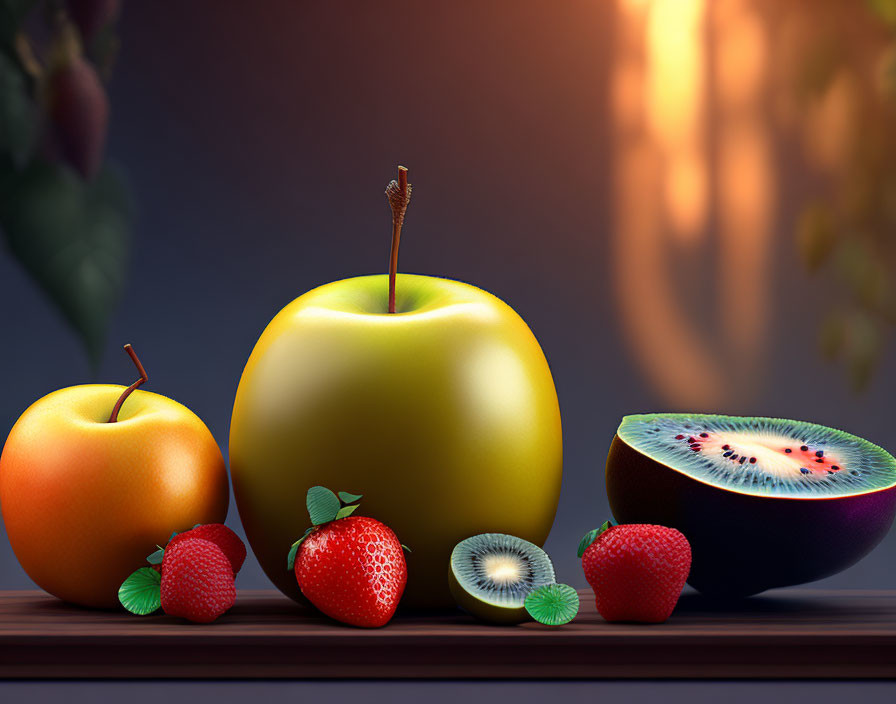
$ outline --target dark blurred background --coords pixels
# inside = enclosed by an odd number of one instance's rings
[[[676,0],[320,3],[196,0],[190,3],[126,3],[116,27],[121,46],[110,78],[107,156],[124,174],[135,204],[125,278],[93,371],[81,340],[14,256],[0,256],[0,427],[5,433],[31,401],[59,387],[94,381],[130,383],[135,372],[120,345],[133,342],[150,374],[149,389],[180,400],[205,420],[226,454],[231,405],[243,366],[262,329],[280,308],[310,287],[336,279],[387,269],[390,215],[383,191],[399,162],[408,166],[415,193],[402,240],[400,270],[456,278],[487,289],[514,306],[539,338],[554,374],[564,422],[564,483],[559,512],[547,546],[561,581],[586,586],[575,552],[580,535],[609,517],[602,470],[610,440],[622,414],[657,410],[688,410],[791,417],[840,427],[896,451],[892,403],[896,372],[889,349],[891,244],[896,228],[888,104],[895,11],[888,2],[789,2]],[[859,564],[817,587],[896,588],[896,535]],[[32,587],[4,539],[0,543],[0,589]],[[237,586],[266,587],[268,582],[250,556]],[[227,523],[241,531],[234,504]]]

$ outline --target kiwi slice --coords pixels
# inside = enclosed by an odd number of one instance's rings
[[[555,582],[554,569],[549,557],[541,548],[530,542],[514,536],[497,533],[484,533],[464,540],[456,545],[450,557],[449,582],[451,592],[459,606],[472,615],[485,621],[496,623],[518,623],[528,619],[525,605],[526,596],[535,589]]]
[[[551,626],[559,626],[568,623],[574,619],[578,612],[580,604],[579,598],[575,589],[568,585],[562,584],[549,584],[535,589],[526,596],[524,606],[531,617],[537,622]]]
[[[892,487],[896,482],[896,463],[891,455],[872,443],[843,431],[812,423],[772,418],[687,414],[651,414],[626,416],[617,432],[618,436],[642,453],[699,481],[728,490],[765,497],[826,498],[849,496]]]

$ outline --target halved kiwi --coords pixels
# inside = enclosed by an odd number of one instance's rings
[[[611,445],[606,468],[607,493],[613,514],[619,523],[651,523],[678,528],[691,544],[693,560],[688,582],[701,592],[722,597],[747,596],[775,587],[799,584],[829,576],[854,564],[882,540],[896,516],[896,459],[881,448],[854,435],[812,423],[780,419],[697,414],[660,414],[631,415],[624,418]]]
[[[524,603],[527,595],[538,587],[556,582],[553,566],[547,554],[534,544],[514,536],[497,533],[485,533],[465,539],[456,545],[450,557],[449,584],[451,592],[460,607],[475,617],[494,623],[518,623],[528,619]]]

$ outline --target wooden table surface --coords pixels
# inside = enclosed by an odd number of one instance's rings
[[[714,606],[694,593],[685,593],[670,621],[660,625],[608,624],[597,615],[589,592],[581,591],[582,611],[573,623],[557,629],[530,623],[509,627],[485,626],[460,613],[399,615],[384,629],[370,630],[343,627],[306,610],[273,591],[240,591],[235,608],[211,625],[194,625],[161,614],[142,618],[123,613],[92,611],[68,606],[38,591],[0,592],[0,678],[440,678],[896,678],[896,591],[781,590],[748,600],[736,608]]]

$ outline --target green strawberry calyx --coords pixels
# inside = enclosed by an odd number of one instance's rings
[[[614,525],[609,521],[605,521],[600,527],[601,528],[594,529],[585,534],[579,544],[577,554],[580,559],[583,556],[587,548],[601,535]]]
[[[146,559],[150,565],[160,565],[163,561],[165,548],[157,544],[157,550],[150,554]],[[165,545],[170,543],[179,533],[177,531],[173,531]],[[191,529],[199,528],[203,524],[197,523]]]
[[[306,505],[312,525],[305,532],[290,548],[287,558],[287,570],[293,570],[297,553],[301,544],[314,530],[323,525],[350,516],[359,506],[358,502],[364,495],[341,491],[337,494],[322,486],[313,486],[308,490],[306,498]]]

